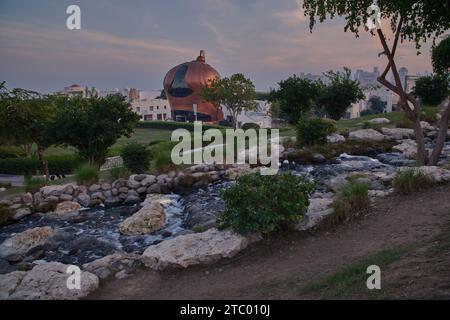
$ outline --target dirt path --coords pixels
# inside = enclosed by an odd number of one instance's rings
[[[424,297],[450,297],[450,237],[441,236],[448,234],[450,221],[450,187],[446,186],[409,196],[393,196],[377,201],[371,214],[357,221],[338,227],[331,231],[319,231],[313,234],[293,233],[257,243],[237,257],[212,266],[162,272],[144,270],[129,278],[120,280],[111,280],[105,283],[89,298],[94,299],[283,299],[320,298],[329,297],[327,289],[307,291],[302,289],[317,283],[321,283],[344,268],[385,249],[408,248],[402,256],[382,269],[384,291],[378,295],[383,298]],[[352,298],[371,297],[368,292],[359,290],[343,293],[340,298]]]

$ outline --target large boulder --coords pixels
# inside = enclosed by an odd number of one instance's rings
[[[64,185],[57,185],[45,186],[40,189],[40,191],[45,198],[49,197],[50,196],[59,196],[65,193],[69,195],[70,190],[72,190],[77,186],[74,184],[66,184]]]
[[[30,229],[23,232],[15,235],[5,240],[0,246],[0,256],[2,258],[17,254],[19,255],[24,254],[35,247],[44,245],[54,234],[52,227],[37,227],[39,228]]]
[[[6,274],[1,274],[0,277],[0,300],[5,300],[9,298],[10,296],[16,289],[23,279],[27,274],[27,272],[21,271],[16,271]]]
[[[222,232],[214,228],[205,232],[178,236],[178,237],[168,240],[162,242],[146,249],[142,257],[144,262],[147,267],[158,270],[175,267],[187,268],[189,266],[212,263],[224,258],[231,258],[244,249],[251,243],[260,239],[260,236],[245,237],[228,230]]]
[[[88,272],[82,271],[80,275],[80,289],[69,289],[67,284],[70,276],[73,275],[69,271],[70,266],[56,262],[52,262],[35,266],[32,270],[24,274],[9,276],[10,282],[10,286],[8,292],[11,294],[5,299],[16,300],[75,300],[83,298],[98,288],[99,284],[99,280],[97,276]],[[13,288],[15,284],[14,277],[18,279],[22,278],[20,282]]]
[[[69,213],[78,213],[78,211],[82,209],[81,205],[79,203],[70,201],[66,201],[59,203],[53,213],[55,215],[63,215]]]
[[[367,122],[374,124],[389,124],[391,121],[389,119],[385,118],[375,118],[370,120]]]
[[[346,140],[344,136],[334,133],[332,134],[327,136],[327,142],[332,144],[345,142]]]
[[[296,230],[301,231],[309,230],[319,224],[325,217],[333,212],[333,210],[331,207],[334,201],[332,198],[314,198],[310,200],[310,204],[306,213],[303,220],[296,225]]]
[[[407,139],[409,140],[405,140],[400,144],[392,147],[393,150],[396,151],[401,152],[401,153],[408,158],[414,158],[417,154],[417,145],[415,141],[413,140]]]
[[[415,169],[419,172],[420,172],[428,177],[433,181],[437,183],[450,182],[450,170],[435,166],[422,166]],[[400,169],[405,171],[405,168]]]
[[[161,229],[165,226],[166,215],[165,214],[164,209],[159,201],[152,201],[152,198],[148,198],[143,202],[144,206],[136,213],[131,216],[121,223],[119,227],[122,234],[129,235],[138,235],[149,234],[153,232],[157,231]]]
[[[387,136],[392,139],[396,140],[409,139],[414,139],[415,135],[413,129],[403,128],[382,128],[381,130],[383,134]]]
[[[110,277],[115,276],[123,277],[123,275],[130,275],[134,273],[136,269],[143,266],[143,264],[141,260],[141,256],[133,254],[128,254],[116,253],[96,260],[83,265],[83,270],[90,272],[96,275],[101,279],[106,279]]]
[[[349,137],[350,140],[357,140],[376,141],[382,141],[386,138],[385,135],[384,135],[377,131],[373,129],[362,129],[350,132]]]

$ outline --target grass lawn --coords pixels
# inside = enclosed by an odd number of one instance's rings
[[[384,125],[385,127],[394,126],[403,122],[404,122],[404,112],[391,112],[389,113],[380,114],[365,116],[358,118],[337,121],[336,125],[338,130],[347,129],[351,131],[353,130],[362,129],[364,122],[368,121],[375,118],[388,118],[392,123],[388,125]]]

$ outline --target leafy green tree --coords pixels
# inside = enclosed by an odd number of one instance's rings
[[[91,98],[87,99],[75,98],[60,98],[56,100],[58,105],[56,116],[54,121],[51,125],[48,132],[50,138],[53,143],[62,145],[75,147],[83,158],[87,159],[91,165],[100,165],[104,162],[109,148],[122,136],[130,137],[136,124],[139,120],[139,116],[133,112],[125,101],[123,97],[111,95],[105,98]]]
[[[237,119],[238,115],[244,111],[252,110],[256,109],[257,105],[255,101],[256,96],[255,87],[251,80],[246,78],[243,74],[235,74],[228,78],[217,79],[217,78],[210,82],[210,85],[203,88],[201,94],[200,94],[204,100],[215,104],[223,106],[228,110],[232,117],[232,125],[235,130],[238,126]]]
[[[290,124],[297,124],[298,120],[312,110],[315,104],[315,100],[320,90],[321,83],[312,81],[308,79],[302,79],[294,74],[294,75],[285,80],[278,82],[279,89],[271,91],[269,100],[273,102],[278,102],[282,116],[286,117],[286,118]]]
[[[450,36],[448,36],[437,45],[432,51],[432,62],[433,68],[435,73],[442,76],[448,76],[450,72]]]
[[[349,68],[344,68],[344,72],[336,72],[330,71],[325,74],[330,80],[330,84],[323,86],[319,93],[317,100],[317,105],[323,108],[331,119],[338,120],[342,118],[352,103],[356,103],[357,102],[365,97],[357,81],[351,79],[351,72]]]
[[[121,156],[124,162],[125,167],[133,173],[141,174],[148,170],[150,163],[150,155],[149,151],[146,146],[138,143],[131,143],[126,146],[122,149]]]
[[[388,61],[386,67],[377,80],[400,97],[399,104],[412,124],[415,132],[418,152],[416,161],[418,165],[436,165],[442,150],[441,144],[437,144],[430,157],[426,149],[423,131],[420,123],[421,103],[414,95],[405,91],[396,64],[395,57],[400,40],[414,41],[419,51],[422,43],[430,39],[434,41],[449,28],[450,1],[446,0],[380,0],[378,3],[383,21],[390,21],[390,27],[393,34],[393,43],[390,48],[381,27],[375,31],[384,49],[378,56],[385,56]],[[374,0],[363,0],[359,1],[349,0],[303,0],[304,15],[310,18],[310,29],[312,30],[317,21],[321,22],[339,15],[345,18],[345,32],[350,31],[357,36],[371,12],[367,13],[367,8],[372,4]],[[450,104],[442,116],[440,131],[437,136],[443,136],[448,126],[448,120],[445,124],[443,119],[450,120]],[[394,82],[388,81],[386,77],[390,70],[394,78]],[[444,63],[448,60],[438,60]],[[412,104],[413,108],[408,105]]]
[[[414,95],[420,98],[424,104],[431,105],[435,106],[439,104],[448,96],[449,92],[448,87],[449,83],[447,78],[443,76],[437,75],[429,76],[418,78],[413,91]]]
[[[35,92],[22,89],[14,89],[10,91],[5,90],[3,82],[3,88],[2,95],[0,99],[0,133],[3,143],[7,142],[10,145],[24,145],[26,150],[30,151],[33,144],[37,145],[37,155],[43,166],[43,172],[48,179],[49,175],[48,162],[44,157],[44,151],[50,144],[47,138],[47,132],[48,128],[52,122],[55,114],[55,106],[52,99],[41,95]]]
[[[372,114],[381,114],[385,112],[387,103],[384,101],[382,101],[380,97],[376,96],[371,96],[368,101],[369,109],[371,110]]]

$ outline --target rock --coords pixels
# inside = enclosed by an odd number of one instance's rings
[[[132,189],[135,189],[140,187],[140,182],[135,180],[131,177],[130,177],[128,181],[127,186]]]
[[[337,192],[348,182],[346,178],[347,178],[347,174],[341,174],[339,175],[334,177],[329,180],[328,184],[328,188],[334,192]]]
[[[40,189],[40,191],[45,198],[46,198],[50,196],[59,196],[64,193],[65,190],[68,185],[52,185],[50,186],[45,186]]]
[[[99,199],[103,202],[105,200],[105,196],[104,196],[103,192],[99,191],[97,192],[95,192],[91,194],[91,199]]]
[[[26,193],[21,196],[21,200],[25,205],[30,206],[33,202],[33,197],[31,193]]]
[[[140,197],[135,195],[128,195],[124,202],[126,206],[127,205],[132,205],[140,203],[141,201]]]
[[[129,187],[122,187],[118,189],[119,193],[122,193],[127,194],[129,189],[127,188]]]
[[[104,203],[106,205],[104,206],[111,207],[115,206],[119,204],[120,204],[121,200],[117,197],[110,197],[106,199]]]
[[[423,130],[427,131],[431,131],[436,129],[435,128],[427,122],[423,121],[420,122],[420,123]]]
[[[370,120],[367,122],[374,124],[388,124],[392,122],[389,119],[385,118],[375,118]]]
[[[400,144],[393,147],[391,148],[395,151],[398,151],[402,153],[408,158],[414,158],[417,154],[417,145],[415,141],[413,140],[402,140],[404,141]]]
[[[318,153],[314,153],[313,155],[312,153],[311,159],[313,163],[319,163],[317,164],[324,163],[328,160],[323,155]]]
[[[7,300],[10,296],[16,289],[23,279],[27,274],[27,272],[19,271],[15,271],[10,273],[0,275],[0,300]]]
[[[16,211],[13,218],[16,222],[17,221],[27,216],[31,215],[31,213],[32,213],[30,208],[21,208]]]
[[[352,131],[349,135],[349,139],[354,140],[379,141],[383,141],[386,137],[384,135],[377,131],[372,129],[359,129],[361,130]]]
[[[450,170],[435,166],[421,166],[423,167],[418,167],[415,169],[428,177],[433,181],[437,183],[448,182],[450,181]],[[400,170],[405,170],[405,168],[401,168]]]
[[[396,191],[393,189],[390,189],[386,190],[369,190],[368,195],[372,198],[376,198],[385,197],[390,195],[394,193]]]
[[[143,194],[147,192],[147,187],[144,186],[139,188],[135,191],[139,194]]]
[[[129,235],[138,235],[149,234],[156,231],[162,229],[165,225],[166,216],[163,208],[160,203],[156,202],[152,202],[145,200],[143,208],[121,223],[119,227],[122,234]]]
[[[63,194],[60,196],[60,200],[64,202],[66,201],[70,201],[69,202],[73,200],[73,199],[72,195],[67,194]]]
[[[139,175],[135,175],[134,178],[135,181],[140,182],[147,178],[147,175],[145,174],[137,174]]]
[[[107,191],[111,190],[111,184],[107,183],[103,183],[101,186],[101,190],[103,191]]]
[[[71,185],[67,185],[64,189],[64,194],[69,195],[73,195],[75,191],[75,190],[74,186],[70,184]]]
[[[82,209],[81,205],[79,203],[70,201],[66,201],[58,204],[54,212],[54,214],[62,214],[72,212],[77,212]]]
[[[161,188],[159,184],[157,183],[156,183],[152,185],[147,189],[147,193],[151,194],[154,193],[161,193]]]
[[[44,264],[37,265],[25,275],[7,299],[16,300],[74,300],[83,298],[98,288],[99,284],[99,280],[97,276],[88,272],[82,271],[80,275],[80,289],[69,289],[67,285],[70,276],[69,269],[70,265],[66,265],[58,262],[53,262]],[[19,274],[19,278],[23,276],[23,274]]]
[[[97,184],[94,184],[90,186],[88,190],[90,191],[88,192],[94,193],[100,190],[101,188],[101,186]]]
[[[148,175],[145,179],[140,182],[140,185],[143,187],[147,187],[155,183],[156,181],[156,177],[152,175]]]
[[[331,206],[334,201],[332,198],[314,198],[310,200],[310,204],[306,213],[305,214],[304,218],[301,222],[296,225],[296,230],[301,231],[309,230],[314,227],[322,221],[325,217],[333,212]]]
[[[91,199],[89,195],[85,193],[82,193],[78,195],[77,199],[80,204],[84,207],[88,207],[90,203]]]
[[[182,235],[172,239],[164,241],[146,249],[142,256],[144,262],[147,267],[157,270],[160,270],[172,267],[179,267],[186,268],[190,266],[204,264],[212,263],[224,258],[231,258],[244,249],[251,243],[260,239],[260,236],[248,237],[244,237],[228,230],[224,231],[220,231],[214,228],[202,233]]]
[[[52,227],[37,227],[39,228],[29,229],[23,232],[17,234],[5,240],[0,246],[0,257],[6,257],[15,254],[24,254],[35,247],[44,245],[54,234]]]
[[[136,269],[143,266],[140,255],[130,254],[126,254],[116,253],[91,262],[83,265],[83,269],[98,276],[102,280],[109,278],[107,277],[115,276],[117,273],[125,271],[128,275],[134,273]]]
[[[415,137],[414,131],[413,129],[403,128],[382,128],[381,130],[383,134],[387,136],[392,139],[398,140],[407,139],[414,139]]]
[[[346,141],[345,137],[341,135],[334,133],[332,134],[327,136],[327,142],[332,144],[344,142]]]

